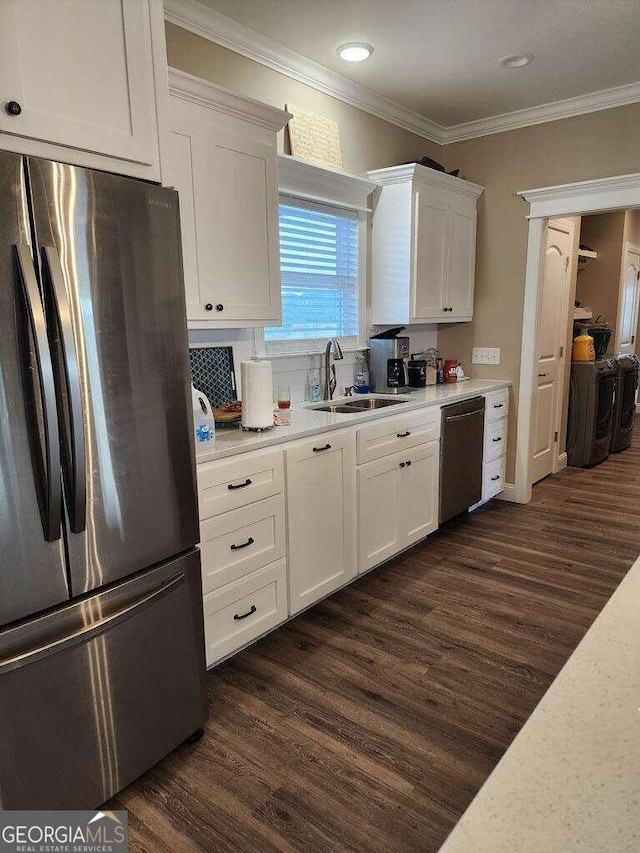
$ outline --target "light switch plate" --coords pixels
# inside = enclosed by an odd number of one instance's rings
[[[472,363],[477,364],[489,364],[496,365],[500,364],[500,348],[484,347],[474,347],[472,354]]]

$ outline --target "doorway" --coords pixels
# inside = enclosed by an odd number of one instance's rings
[[[544,277],[547,260],[547,239],[550,220],[610,211],[640,208],[640,175],[629,175],[520,192],[520,196],[529,204],[529,231],[526,266],[518,414],[514,500],[525,503],[531,499],[534,470],[534,454],[537,449],[543,449],[539,431],[538,378],[540,356],[539,337],[539,310],[544,288]],[[632,311],[626,334],[637,339],[637,330],[629,333],[628,328],[633,325],[634,315]],[[636,311],[638,300],[636,287],[635,306]],[[633,300],[628,295],[627,305]],[[567,351],[566,365],[570,364]]]
[[[569,332],[570,304],[575,286],[576,221],[569,219],[552,219],[547,222],[543,270],[540,285],[536,342],[536,381],[532,411],[533,441],[531,461],[531,480],[532,484],[550,474],[559,471],[566,463],[566,453],[561,449],[564,415],[563,403],[565,395],[567,351],[567,339]]]

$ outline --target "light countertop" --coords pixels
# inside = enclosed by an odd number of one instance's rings
[[[639,557],[448,838],[439,853],[637,853],[640,846],[640,564]]]
[[[308,408],[316,404],[304,403],[294,404],[289,411],[290,426],[276,426],[272,429],[261,432],[244,431],[238,428],[217,428],[213,445],[201,448],[196,447],[196,463],[203,463],[345,427],[416,410],[424,407],[439,406],[510,386],[510,381],[487,381],[470,379],[463,382],[430,386],[397,396],[404,402],[386,408],[351,414],[330,413]],[[338,403],[352,398],[338,398],[330,402]]]

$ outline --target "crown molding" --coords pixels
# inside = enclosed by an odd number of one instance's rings
[[[405,183],[414,179],[449,190],[455,193],[476,199],[485,191],[482,186],[449,174],[414,163],[374,170],[367,172],[370,179],[383,186],[392,184]]]
[[[369,212],[371,208],[367,206],[368,197],[379,185],[371,180],[322,166],[284,154],[278,154],[278,188],[280,193],[363,211]]]
[[[277,132],[285,126],[292,117],[290,113],[263,103],[254,99],[238,95],[222,87],[177,69],[168,68],[169,95],[246,120]]]
[[[498,115],[480,119],[443,128],[442,144],[448,144],[543,123],[554,121],[640,102],[640,81],[613,88]]]
[[[165,17],[167,21],[192,32],[306,85],[439,145],[444,145],[640,102],[640,81],[588,94],[445,127],[357,83],[202,4],[196,0],[164,0]]]
[[[569,215],[587,214],[596,211],[624,209],[640,206],[640,173],[612,177],[521,191],[516,194],[530,205],[529,218],[555,217]]]
[[[313,88],[428,140],[440,144],[443,137],[444,127],[392,101],[253,30],[203,5],[195,0],[164,0],[165,19],[171,23],[194,33]]]

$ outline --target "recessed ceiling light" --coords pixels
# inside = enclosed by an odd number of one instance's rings
[[[510,54],[500,59],[498,63],[500,66],[509,69],[520,68],[531,64],[535,58],[533,54]]]
[[[336,52],[341,59],[350,62],[360,62],[366,60],[373,52],[373,47],[366,43],[354,42],[344,44],[337,48]]]

